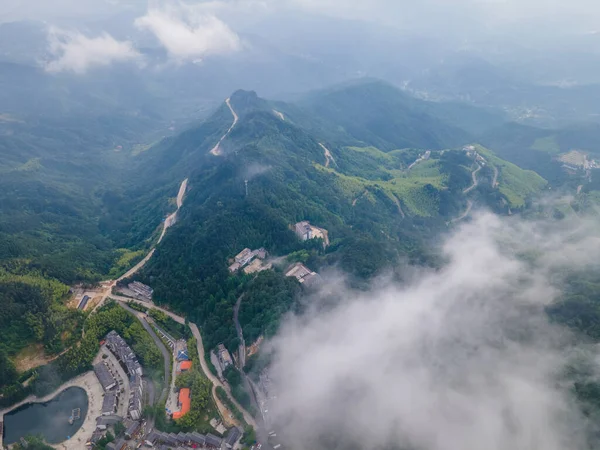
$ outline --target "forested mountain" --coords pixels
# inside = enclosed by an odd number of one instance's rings
[[[406,89],[422,98],[438,100],[466,102],[473,105],[498,108],[503,109],[512,120],[531,125],[555,128],[563,127],[568,124],[592,121],[598,122],[597,106],[600,95],[600,87],[596,84],[565,86],[534,83],[525,77],[516,76],[504,67],[497,66],[482,58],[458,54],[456,58],[443,61],[427,70],[420,76],[414,78],[407,83]],[[521,61],[518,66],[524,66]]]
[[[256,337],[264,330],[273,330],[282,312],[292,306],[296,287],[279,272],[261,274],[254,283],[250,277],[231,276],[227,270],[228,260],[245,247],[265,247],[275,258],[299,254],[314,269],[337,267],[362,281],[391,268],[401,259],[428,265],[438,265],[437,256],[431,252],[431,238],[444,231],[475,202],[506,213],[509,207],[517,210],[544,188],[545,181],[535,173],[525,171],[495,156],[492,152],[479,146],[478,153],[487,160],[487,167],[478,169],[478,163],[461,148],[470,142],[471,134],[421,112],[437,105],[411,99],[387,85],[371,82],[337,89],[331,98],[324,95],[318,108],[314,94],[298,103],[267,102],[253,92],[239,91],[231,95],[231,106],[240,119],[221,145],[221,156],[210,154],[221,133],[225,133],[234,120],[227,106],[223,104],[208,121],[147,151],[149,158],[167,168],[171,157],[177,155],[172,165],[190,168],[190,188],[177,225],[171,230],[144,271],[143,280],[155,288],[155,298],[185,313],[203,326],[209,348],[222,340],[233,350],[237,344],[231,309],[242,293],[262,306],[244,300],[239,319],[252,330],[249,335]],[[304,219],[328,230],[331,244],[324,250],[319,243],[300,242],[289,226]],[[372,116],[381,118],[390,131],[399,123],[413,129],[418,126],[416,148],[402,148],[402,140],[378,131]],[[440,137],[451,133],[456,147],[440,150],[425,145]],[[253,289],[260,289],[264,296],[252,295]],[[491,114],[490,124],[502,119]],[[497,188],[491,187],[496,169]],[[371,89],[379,93],[370,98]],[[372,106],[359,107],[361,102]],[[373,124],[373,131],[364,131]],[[387,94],[393,89],[392,100]]]
[[[294,103],[264,100],[252,91],[236,91],[205,120],[152,145],[138,146],[139,135],[152,136],[152,120],[140,122],[131,118],[112,121],[103,116],[82,116],[77,123],[52,127],[48,117],[31,122],[4,116],[0,168],[3,173],[0,230],[0,250],[2,303],[17,314],[29,307],[28,328],[7,317],[0,352],[0,358],[11,357],[31,342],[43,341],[50,355],[67,347],[82,325],[82,314],[67,311],[63,304],[68,285],[116,277],[137,261],[156,238],[162,216],[174,209],[173,198],[182,179],[189,178],[188,191],[176,225],[171,228],[138,278],[155,288],[155,301],[167,304],[201,325],[208,350],[223,341],[233,351],[238,344],[232,317],[236,299],[245,296],[238,316],[249,340],[275,333],[283,313],[299,306],[300,284],[282,273],[291,262],[302,261],[315,271],[340,270],[348,274],[358,288],[380,273],[394,272],[398,260],[435,267],[442,263],[435,249],[435,240],[479,205],[503,214],[519,212],[547,186],[544,178],[507,161],[495,149],[474,145],[480,132],[501,129],[504,115],[462,104],[423,102],[381,82],[369,80],[310,94]],[[274,270],[252,276],[229,274],[228,260],[244,248],[266,248],[275,262]],[[289,227],[304,219],[329,231],[330,245],[325,248],[320,240],[301,242]],[[56,286],[51,292],[44,283]],[[218,145],[218,155],[210,153]]]
[[[469,141],[477,134],[504,122],[502,114],[457,103],[434,103],[422,101],[408,95],[388,84],[378,81],[362,81],[350,85],[314,93],[301,102],[301,107],[341,128],[352,137],[386,151],[402,148],[425,148],[438,150],[457,146]]]

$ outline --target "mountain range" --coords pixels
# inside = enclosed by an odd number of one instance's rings
[[[239,316],[249,339],[275,330],[283,313],[293,306],[298,287],[283,275],[284,262],[302,261],[316,271],[343,270],[358,287],[376,275],[393,272],[400,260],[436,268],[441,262],[435,243],[447,230],[468,217],[473,208],[484,207],[504,215],[526,210],[531,200],[550,187],[560,189],[566,178],[553,156],[594,135],[595,128],[591,126],[552,131],[509,123],[503,111],[454,102],[430,102],[416,98],[386,83],[369,79],[312,92],[291,102],[265,100],[252,91],[237,91],[203,120],[145,146],[136,141],[134,125],[150,131],[152,121],[141,125],[135,118],[110,120],[101,114],[79,117],[80,122],[57,123],[48,118],[22,120],[5,114],[0,137],[1,159],[0,283],[3,287],[2,305],[13,314],[3,316],[0,328],[0,351],[11,359],[32,342],[51,342],[46,351],[59,352],[69,344],[70,334],[61,334],[61,327],[70,313],[62,305],[66,285],[95,282],[120,275],[143,257],[159,236],[161,220],[173,209],[179,182],[188,177],[188,190],[177,220],[137,279],[154,287],[156,301],[180,311],[202,326],[208,349],[223,341],[231,350],[237,346],[237,336],[230,316],[234,303],[242,293],[258,300],[244,303]],[[227,269],[229,259],[245,248],[265,248],[280,264],[257,277],[232,277]],[[299,241],[290,226],[304,219],[328,231],[330,245]],[[13,322],[27,310],[40,331],[35,333],[26,323]],[[34,308],[26,299],[34,290],[39,298]],[[553,149],[540,149],[540,141]],[[108,140],[103,130],[112,130]]]

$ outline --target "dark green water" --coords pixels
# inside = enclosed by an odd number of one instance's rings
[[[29,403],[22,406],[4,416],[4,445],[16,442],[22,437],[29,435],[41,435],[48,443],[55,444],[65,441],[69,436],[73,436],[83,423],[88,410],[88,399],[86,391],[77,387],[70,387],[46,403]],[[68,420],[74,408],[81,408],[81,418],[70,425]]]

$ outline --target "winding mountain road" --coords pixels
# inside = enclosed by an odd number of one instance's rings
[[[183,200],[188,186],[188,180],[187,178],[182,181],[180,186],[176,200],[177,207],[176,211],[171,214],[164,220],[161,234],[156,244],[142,260],[116,280],[108,280],[100,283],[104,288],[99,301],[92,312],[95,311],[103,305],[108,297],[112,295],[111,292],[118,282],[132,276],[142,269],[152,257],[158,244],[160,244],[167,231],[176,221],[177,215],[183,204]]]
[[[234,110],[231,105],[230,98],[227,98],[225,102],[229,108],[233,116],[234,120],[232,124],[228,130],[221,138],[217,144],[213,148],[210,153],[216,156],[218,156],[222,154],[220,146],[223,141],[230,133],[234,128],[239,120],[238,116]]]
[[[256,416],[256,425],[254,428],[256,432],[258,440],[262,443],[264,450],[273,450],[269,442],[269,430],[267,430],[265,425],[261,409],[261,405],[258,400],[256,393],[258,388],[254,385],[243,369],[245,365],[245,341],[242,328],[239,322],[239,309],[244,296],[242,294],[238,299],[234,308],[234,321],[238,337],[240,341],[239,354],[239,369],[245,389],[249,395],[252,403],[258,412],[259,410],[261,413]]]
[[[319,143],[319,146],[324,150],[325,162],[325,167],[327,167],[328,168],[332,162],[337,165],[334,158],[329,150],[321,143]]]
[[[467,194],[468,193],[477,187],[478,185],[477,173],[483,168],[480,164],[477,164],[478,168],[472,172],[472,178],[473,182],[472,186],[469,187],[463,190],[463,194]]]
[[[467,208],[465,212],[460,216],[454,219],[452,219],[450,223],[453,223],[461,221],[467,217],[468,217],[473,207],[473,202],[470,200],[468,200],[467,203]]]

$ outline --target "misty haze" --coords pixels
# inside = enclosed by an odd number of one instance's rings
[[[39,450],[124,449],[289,450],[328,449],[461,450],[600,449],[600,53],[600,6],[590,0],[450,0],[176,0],[4,0],[0,5],[0,425],[0,448]]]

